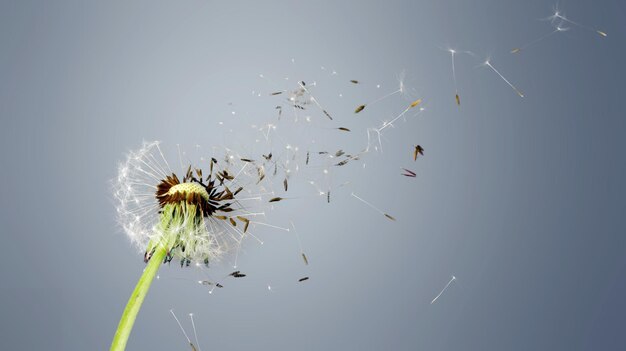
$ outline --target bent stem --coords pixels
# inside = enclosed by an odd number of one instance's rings
[[[125,348],[137,315],[140,309],[145,297],[156,274],[167,253],[167,246],[158,245],[155,250],[139,280],[125,308],[111,345],[110,351],[123,351]]]

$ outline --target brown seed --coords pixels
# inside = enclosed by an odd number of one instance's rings
[[[276,91],[278,92],[274,92],[269,95],[273,96],[278,95],[283,93],[281,92],[283,91]]]
[[[347,128],[343,127],[336,128],[339,130],[342,131],[350,132],[351,130]]]
[[[367,105],[361,105],[356,108],[354,113],[356,114],[357,113],[361,112],[366,106]]]
[[[414,154],[413,152],[414,160],[415,161],[417,159],[418,155],[419,154],[423,156],[424,155],[423,153],[424,149],[420,145],[416,145],[414,149]]]
[[[390,215],[385,213],[384,215],[389,219],[393,221],[396,221],[396,219]]]
[[[329,113],[325,110],[323,110],[323,112],[330,120],[334,120],[333,119]]]
[[[246,218],[241,216],[237,216],[237,220],[238,219],[244,223],[244,228],[243,232],[246,233],[247,230],[250,222],[249,219]]]
[[[415,101],[411,103],[409,107],[412,108],[413,108],[419,105],[420,103],[421,105],[422,99],[419,99],[415,100]]]
[[[455,95],[457,105],[460,106],[460,98],[458,94]]]
[[[297,281],[301,282],[305,281],[309,279],[309,277],[304,277],[302,278],[301,278]]]
[[[307,265],[309,264],[308,261],[307,257],[303,252],[301,255],[303,260],[306,266]]]
[[[359,81],[355,80],[350,80],[351,83],[355,84],[359,84]]]
[[[285,178],[283,183],[285,191],[285,193],[288,189],[288,183],[287,178]]]
[[[284,199],[281,197],[275,197],[269,200],[270,204],[272,202],[278,202]]]

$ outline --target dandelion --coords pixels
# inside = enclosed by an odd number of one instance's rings
[[[488,60],[484,61],[483,65],[488,67],[492,70],[508,85],[522,98],[524,98],[524,94],[519,90],[511,83],[491,64],[489,58]]]
[[[559,20],[563,22],[569,23],[576,26],[589,31],[594,32],[602,37],[607,37],[607,33],[594,27],[589,26],[576,21],[574,21],[564,15],[557,7],[554,11],[553,15],[552,15],[544,19],[553,22]]]
[[[546,34],[535,39],[522,46],[518,47],[515,48],[510,51],[512,54],[520,53],[521,51],[526,49],[531,46],[551,36],[556,33],[564,32],[569,30],[569,28],[565,27],[564,27],[560,24],[556,26],[555,25],[554,30],[553,30],[547,34]]]
[[[264,166],[249,159],[242,158],[228,150],[222,159],[200,160],[200,164],[206,163],[207,169],[196,168],[189,162],[185,171],[179,175],[172,171],[160,147],[159,142],[146,142],[139,150],[131,152],[123,163],[119,166],[118,175],[114,183],[114,193],[117,200],[117,213],[121,225],[133,244],[144,253],[144,260],[147,265],[126,306],[111,346],[111,350],[123,350],[126,344],[139,309],[161,264],[170,262],[175,259],[180,261],[181,266],[189,266],[192,261],[207,264],[221,259],[225,253],[239,248],[244,237],[252,234],[248,232],[249,217],[264,213],[250,211],[244,204],[253,190],[264,191],[264,186],[258,178],[259,171]],[[179,152],[181,169],[185,169],[183,165],[184,153]]]

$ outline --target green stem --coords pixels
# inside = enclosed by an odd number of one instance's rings
[[[136,318],[146,295],[157,272],[166,255],[167,251],[166,246],[157,245],[157,246],[138,282],[125,308],[117,329],[111,345],[110,351],[124,351]]]

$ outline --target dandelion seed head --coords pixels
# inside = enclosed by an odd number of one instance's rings
[[[200,158],[200,164],[195,164],[188,159],[187,153],[179,151],[180,162],[169,162],[161,149],[159,142],[144,142],[140,149],[129,152],[125,160],[118,166],[118,175],[115,179],[113,193],[117,203],[118,222],[134,246],[145,253],[144,259],[148,260],[156,248],[165,246],[168,252],[166,260],[179,258],[188,264],[194,260],[196,266],[201,262],[217,261],[234,248],[239,246],[248,228],[250,208],[245,207],[237,200],[242,194],[252,195],[265,189],[259,178],[259,170],[236,158],[230,150],[226,149],[224,156],[217,158]],[[187,165],[186,172],[172,171],[180,164],[181,170]]]

